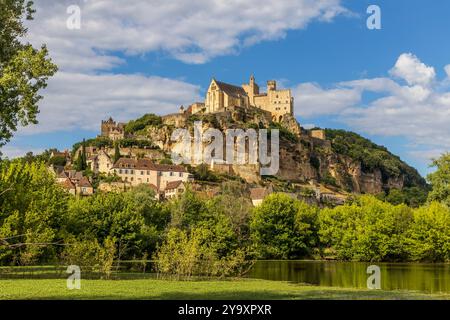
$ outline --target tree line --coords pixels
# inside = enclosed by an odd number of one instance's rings
[[[111,269],[113,261],[144,259],[154,259],[156,269],[159,273],[185,276],[206,275],[218,277],[245,273],[254,259],[296,259],[307,258],[364,261],[450,261],[450,211],[449,207],[450,155],[446,155],[434,162],[438,170],[428,178],[434,184],[428,203],[418,208],[411,208],[404,204],[394,205],[370,195],[356,196],[340,207],[318,208],[281,193],[270,194],[258,207],[252,207],[245,185],[237,181],[224,182],[218,195],[211,198],[188,189],[179,197],[166,202],[157,201],[152,190],[144,184],[124,193],[97,193],[91,197],[79,198],[69,195],[56,184],[54,178],[43,162],[17,160],[0,162],[0,265],[31,265],[51,263],[80,264],[106,271]]]

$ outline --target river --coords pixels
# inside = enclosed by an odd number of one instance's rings
[[[401,263],[375,263],[353,262],[315,261],[283,261],[272,260],[268,261],[258,261],[247,276],[251,278],[293,282],[324,286],[352,288],[367,288],[367,280],[370,274],[367,274],[367,267],[371,265],[376,265],[380,267],[381,275],[381,289],[386,290],[412,290],[425,292],[429,293],[450,292],[450,264]]]

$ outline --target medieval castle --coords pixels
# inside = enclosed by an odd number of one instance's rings
[[[221,112],[233,107],[250,108],[258,108],[269,112],[272,116],[272,120],[277,122],[281,121],[283,115],[288,114],[293,115],[294,103],[294,99],[289,88],[281,90],[277,89],[276,81],[272,80],[267,81],[267,93],[260,92],[259,86],[255,81],[253,74],[248,84],[244,84],[241,86],[237,86],[218,81],[213,78],[208,88],[204,103],[195,103],[190,106],[187,111],[192,114],[199,112],[210,113]]]

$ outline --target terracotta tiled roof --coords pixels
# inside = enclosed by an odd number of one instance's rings
[[[244,89],[241,87],[233,85],[218,81],[216,81],[217,85],[218,85],[219,89],[223,91],[229,95],[236,96],[245,96],[247,95]]]
[[[250,191],[250,196],[252,200],[257,200],[264,199],[269,193],[269,191],[265,188],[251,188]]]
[[[143,184],[147,186],[148,186],[148,187],[156,192],[158,192],[158,188],[153,184],[149,183],[150,184]]]
[[[75,185],[72,183],[70,179],[66,178],[67,179],[60,183],[60,185],[64,188],[69,190],[74,189],[75,189]]]
[[[176,181],[168,182],[166,186],[165,190],[170,190],[178,188],[182,183],[181,179]]]
[[[65,178],[65,179],[69,178],[68,174],[64,171],[61,171],[58,176],[58,178]]]
[[[155,171],[176,172],[186,172],[186,170],[183,166],[177,165],[156,164],[148,159],[139,159],[121,158],[114,164],[113,168],[127,168],[139,170],[151,170]]]
[[[77,171],[72,178],[73,179],[78,180],[82,180],[83,178],[84,177],[82,172],[81,171]]]
[[[81,187],[92,187],[92,186],[87,177],[83,177],[78,183],[78,186]]]

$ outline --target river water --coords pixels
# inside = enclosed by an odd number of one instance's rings
[[[375,263],[353,262],[315,261],[281,261],[271,260],[269,261],[258,261],[250,272],[248,276],[252,278],[283,281],[288,281],[296,283],[304,283],[314,285],[349,288],[367,288],[367,280],[370,274],[367,274],[367,267],[371,265],[376,265],[380,267],[381,275],[381,289],[386,290],[413,290],[431,293],[450,292],[450,264],[399,263]]]

